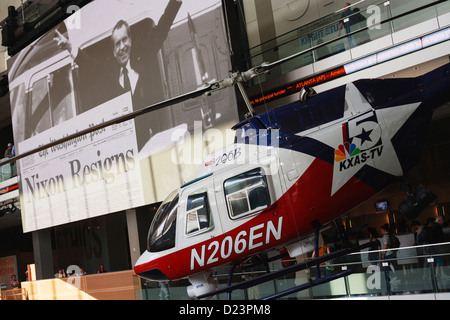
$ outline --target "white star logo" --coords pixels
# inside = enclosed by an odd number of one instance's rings
[[[314,138],[336,149],[331,197],[333,195],[366,165],[367,165],[395,176],[403,176],[403,170],[391,141],[392,138],[408,119],[421,103],[420,102],[377,110],[374,110],[364,97],[353,84],[348,84],[345,98],[346,108],[344,118],[350,118],[340,129],[340,134],[336,134],[335,125],[333,130],[327,130],[317,134]]]

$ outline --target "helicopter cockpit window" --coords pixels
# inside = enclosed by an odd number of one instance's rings
[[[48,95],[48,81],[47,77],[40,79],[33,83],[31,94],[31,108],[32,120],[31,127],[34,128],[33,135],[40,133],[50,128],[52,124],[51,120],[51,116],[50,103]]]
[[[178,209],[178,192],[174,192],[163,202],[157,211],[151,225],[148,236],[148,252],[157,252],[169,249],[175,247],[176,218]]]
[[[238,218],[262,211],[270,206],[270,196],[266,179],[264,172],[261,168],[259,168],[236,176],[229,179],[224,182],[225,195],[229,213],[232,219]]]
[[[57,70],[49,75],[49,99],[51,107],[52,117],[52,127],[74,117],[75,116],[75,112],[73,96],[72,79],[72,73],[70,65],[64,67]]]
[[[72,81],[71,68],[69,65],[56,70],[45,77],[37,80],[33,83],[31,93],[31,106],[29,116],[29,130],[27,137],[41,133],[50,128],[74,117],[75,115],[74,103],[72,91]]]
[[[210,211],[208,205],[207,192],[205,188],[187,197],[186,218],[186,234],[190,235],[202,231],[209,229],[211,226]]]

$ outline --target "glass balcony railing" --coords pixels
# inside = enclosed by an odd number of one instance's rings
[[[338,259],[331,264],[321,268],[322,272],[328,275],[344,270],[351,269],[355,272],[348,276],[313,288],[309,294],[313,297],[333,298],[344,297],[366,297],[440,293],[450,293],[450,242],[437,245],[415,246],[400,248],[390,258],[367,260],[370,253],[377,255],[378,251],[371,251],[365,250],[365,252],[351,255]],[[311,270],[311,276],[315,278],[316,270]]]
[[[403,1],[381,1],[365,1],[358,3],[360,8],[350,16],[342,17],[342,12],[337,12],[272,40],[250,49],[246,62],[248,69],[258,66],[265,62],[274,62],[298,54],[295,58],[287,60],[273,69],[270,73],[254,79],[254,84],[265,81],[270,79],[307,66],[312,67],[306,72],[314,73],[370,55],[377,51],[394,46],[443,28],[449,25],[450,1],[425,1],[421,0]],[[350,9],[355,10],[355,6]]]
[[[295,290],[299,287],[317,280],[316,267],[304,270],[245,289],[234,290],[231,294],[231,300],[244,300],[265,299],[281,293],[287,293],[276,297],[280,299],[347,299],[351,298],[360,299],[381,298],[390,299],[394,296],[401,297],[415,295],[450,293],[450,242],[433,245],[413,246],[401,247],[395,252],[396,257],[368,260],[369,254],[377,253],[382,251],[369,251],[365,249],[360,252],[348,255],[332,260],[331,263],[320,266],[320,277],[332,276],[345,270],[351,274],[320,285],[300,291]],[[187,279],[165,283],[147,281],[136,277],[140,283],[140,287],[136,293],[137,299],[150,300],[189,300],[186,287],[190,285]],[[265,273],[262,267],[234,273],[232,280],[232,285]],[[215,271],[215,278],[219,285],[219,289],[227,287],[228,276],[227,269]],[[269,268],[272,272],[286,267],[279,261],[269,263]],[[212,299],[228,300],[227,293],[217,295]],[[367,240],[359,240],[359,244],[364,244]],[[292,264],[298,263],[293,259]],[[283,263],[290,263],[285,259]]]
[[[3,161],[4,162],[8,160],[8,158],[2,158],[4,159],[0,159],[0,182],[6,181],[16,176],[17,176],[17,172],[16,163],[14,162],[3,165]]]

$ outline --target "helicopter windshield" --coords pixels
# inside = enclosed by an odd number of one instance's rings
[[[177,216],[178,202],[179,197],[177,190],[169,195],[166,199],[160,206],[156,213],[150,228],[148,236],[148,246],[147,250],[150,252],[157,252],[169,249],[175,246],[176,216]]]

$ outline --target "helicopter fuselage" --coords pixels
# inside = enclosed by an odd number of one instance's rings
[[[274,248],[282,248],[313,232],[316,225],[323,225],[346,213],[404,176],[419,160],[427,129],[434,110],[449,100],[449,65],[417,78],[382,80],[361,80],[314,96],[305,104],[296,102],[248,119],[235,126],[236,134],[235,143],[208,156],[200,167],[197,179],[181,187],[162,204],[149,231],[149,246],[135,265],[135,273],[144,278],[157,281],[175,280],[199,273],[227,263],[233,263],[251,255]]]

